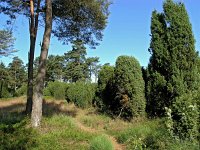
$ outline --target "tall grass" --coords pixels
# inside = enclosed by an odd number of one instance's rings
[[[122,131],[117,134],[117,138],[119,142],[124,144],[127,145],[127,149],[130,150],[142,149],[155,150],[172,150],[170,149],[177,150],[185,150],[183,149],[197,150],[199,147],[197,141],[180,141],[176,139],[171,138],[167,131],[166,130],[164,125],[163,120],[151,120],[144,122],[140,123]]]
[[[15,112],[16,113],[0,113],[0,150],[23,150],[30,149],[36,146],[37,146],[37,141],[36,139],[37,135],[36,131],[31,128],[30,129],[27,125],[29,124],[29,119],[27,118],[23,115]]]
[[[91,141],[90,146],[90,150],[114,150],[111,140],[105,135],[101,135],[96,137]]]
[[[97,135],[90,133],[89,133],[82,130],[77,127],[73,120],[73,118],[65,115],[55,115],[50,118],[44,118],[42,124],[40,134],[38,138],[38,147],[33,149],[35,150],[39,149],[58,150],[81,150],[85,150],[89,148],[89,141]]]

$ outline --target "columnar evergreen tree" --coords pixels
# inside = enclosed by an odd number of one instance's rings
[[[126,118],[130,119],[133,117],[144,116],[146,103],[144,89],[144,80],[143,80],[141,67],[139,63],[134,57],[126,56],[119,56],[117,59],[114,74],[114,86],[115,88],[114,93],[115,97],[114,98],[114,104],[116,105],[111,106],[117,108],[113,110],[115,110],[119,116],[121,115]]]
[[[153,11],[152,15],[151,24],[151,37],[152,35],[151,44],[149,50],[152,55],[150,59],[150,62],[147,69],[147,81],[146,86],[147,108],[147,112],[151,114],[152,115],[160,115],[164,113],[164,109],[163,105],[166,103],[168,95],[166,78],[168,77],[168,73],[167,73],[170,61],[168,58],[170,57],[168,52],[167,49],[167,44],[165,40],[166,36],[166,22],[165,24],[164,14]],[[166,77],[164,76],[167,75]]]
[[[96,93],[95,105],[99,107],[102,110],[107,110],[111,107],[112,103],[112,83],[114,75],[114,67],[109,65],[103,65],[98,74],[98,85]]]
[[[193,91],[198,87],[197,76],[197,68],[196,66],[197,54],[195,51],[194,43],[195,41],[193,36],[192,29],[187,12],[183,3],[175,3],[171,0],[166,0],[163,6],[165,13],[159,13],[155,11],[152,13],[151,28],[151,43],[149,51],[152,54],[148,68],[148,73],[147,93],[148,101],[147,106],[149,111],[151,115],[164,115],[164,107],[168,107],[171,106],[175,98],[189,91]]]

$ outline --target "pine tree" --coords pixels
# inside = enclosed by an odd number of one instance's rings
[[[82,42],[83,41],[76,40],[75,42],[74,40],[74,45],[72,46],[72,50],[65,53],[65,61],[67,62],[65,70],[65,77],[68,81],[72,82],[76,82],[81,80],[84,81],[87,77],[88,76],[87,67],[85,63],[86,59],[86,49]]]
[[[10,63],[9,63],[8,67],[8,71],[10,75],[11,78],[10,79],[11,88],[14,93],[18,88],[19,88],[23,85],[22,84],[26,82],[26,75],[25,68],[23,64],[23,62],[20,58],[16,57],[14,57],[12,62]]]
[[[64,73],[63,69],[64,65],[64,56],[60,56],[56,55],[57,56],[51,55],[49,55],[47,61],[47,67],[46,80],[47,82],[52,81],[62,81]]]
[[[96,82],[98,71],[100,67],[100,65],[98,65],[99,61],[99,57],[90,57],[86,59],[86,63],[89,77],[88,75],[88,78],[91,82],[92,80],[92,75],[96,76],[95,77],[95,82]]]
[[[14,43],[15,39],[14,39],[11,31],[5,30],[0,30],[0,56],[7,56],[14,52],[16,52],[16,50],[14,48]]]

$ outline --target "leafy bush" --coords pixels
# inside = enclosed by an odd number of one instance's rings
[[[9,121],[7,120],[8,122],[1,123],[0,126],[0,150],[13,150],[15,149],[26,150],[36,146],[37,141],[36,140],[36,132],[32,130],[34,129],[28,128],[26,126],[26,120],[21,121],[16,123],[14,119]],[[15,123],[13,123],[14,121]]]
[[[47,96],[51,96],[55,98],[56,99],[65,99],[66,97],[66,91],[68,87],[68,84],[63,82],[56,81],[54,82],[49,82],[47,88],[44,89],[44,95]]]
[[[91,106],[92,102],[94,98],[96,89],[96,85],[91,83],[77,82],[76,83],[72,83],[70,84],[66,94],[67,96],[67,100],[72,102],[79,107],[85,108]]]
[[[91,142],[90,146],[90,150],[114,150],[112,143],[108,137],[104,135],[100,135],[102,136],[98,136],[94,138]]]
[[[24,84],[18,89],[17,89],[14,95],[14,96],[18,96],[16,97],[21,96],[28,94],[27,93],[27,86],[28,85]]]
[[[114,87],[113,91],[115,96],[113,102],[114,105],[111,106],[115,107],[112,109],[118,114],[125,118],[130,118],[134,117],[143,116],[145,115],[145,109],[146,103],[144,89],[144,80],[143,80],[141,68],[139,63],[134,57],[126,56],[119,56],[117,59],[114,74]]]
[[[191,139],[196,139],[198,135],[198,120],[199,114],[197,106],[197,98],[194,93],[187,93],[175,99],[175,101],[173,105],[172,104],[172,109],[168,109],[167,117],[166,120],[166,124],[168,129],[173,136],[177,136],[181,139],[186,139],[184,138]]]

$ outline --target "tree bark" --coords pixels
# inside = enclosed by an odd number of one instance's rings
[[[34,58],[35,46],[37,34],[38,26],[39,11],[40,5],[40,0],[38,0],[37,5],[37,11],[35,17],[34,14],[34,1],[32,0],[30,0],[30,32],[30,49],[28,63],[28,77],[27,94],[27,99],[26,110],[26,114],[31,114],[32,108],[33,91],[33,66]]]
[[[45,20],[45,28],[42,45],[41,50],[39,66],[38,73],[36,78],[36,82],[35,89],[33,97],[33,104],[31,117],[31,121],[32,127],[36,127],[40,126],[40,124],[42,116],[42,109],[43,93],[44,83],[46,72],[46,60],[47,58],[50,41],[51,34],[52,28],[52,1],[50,0],[45,0],[46,5]]]

